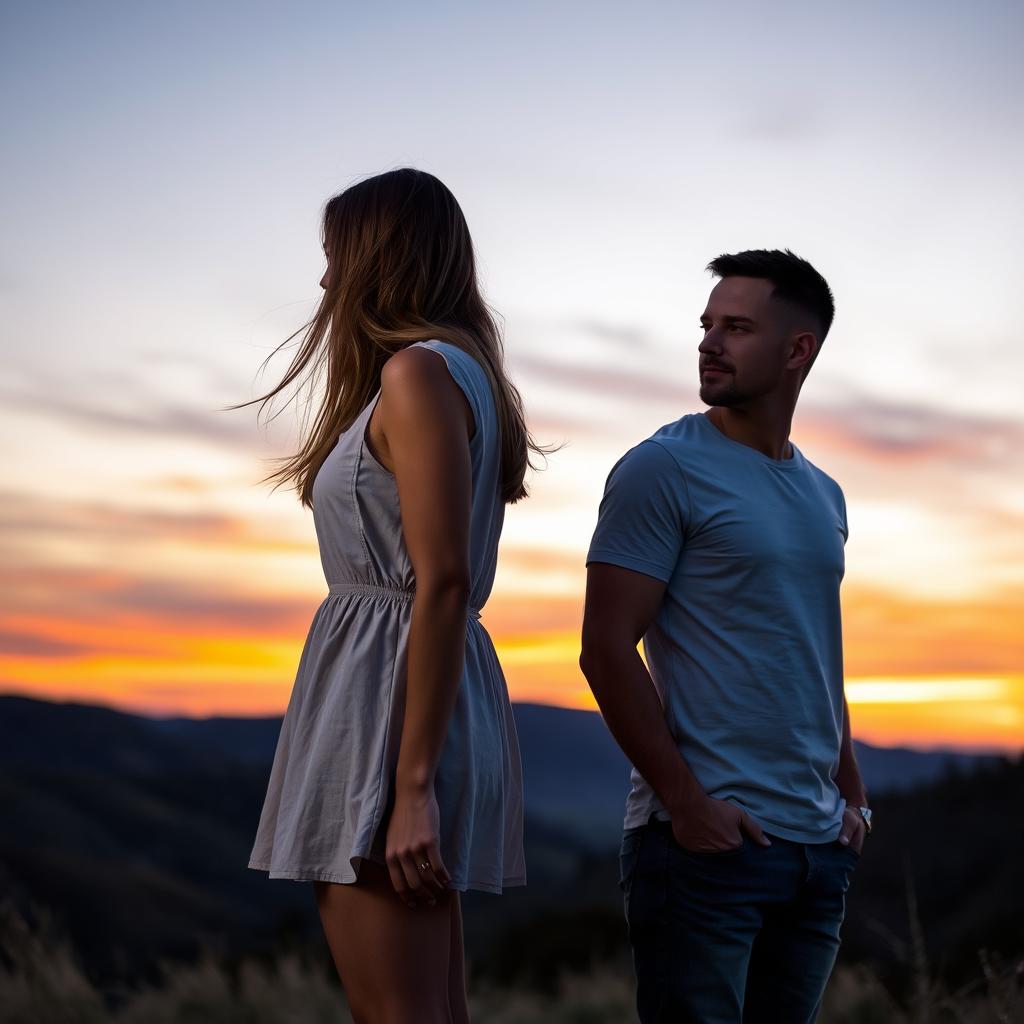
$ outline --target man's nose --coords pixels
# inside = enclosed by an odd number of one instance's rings
[[[717,353],[721,351],[721,335],[716,329],[712,328],[707,331],[698,347],[699,352],[705,354]]]

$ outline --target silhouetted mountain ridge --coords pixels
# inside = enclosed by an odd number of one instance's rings
[[[153,718],[90,705],[41,701],[22,697],[0,696],[0,720],[6,748],[0,764],[22,763],[95,770],[147,778],[161,790],[167,765],[178,764],[178,772],[200,772],[212,778],[270,765],[280,728],[281,717]],[[527,805],[531,815],[602,846],[614,841],[619,829],[628,788],[629,764],[609,734],[599,713],[517,702],[514,711],[522,751]],[[946,750],[932,751],[876,747],[857,741],[854,747],[870,796],[910,789],[952,772],[970,772],[992,758]]]

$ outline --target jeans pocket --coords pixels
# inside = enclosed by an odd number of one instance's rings
[[[662,919],[669,895],[671,868],[670,843],[649,824],[637,829],[635,835],[623,835],[623,857],[620,866],[626,920],[631,937],[654,926]]]
[[[687,857],[703,860],[726,860],[744,853],[748,846],[748,837],[743,832],[740,845],[732,848],[709,851],[693,851],[674,843],[675,849]]]
[[[627,890],[636,868],[642,836],[641,837],[642,828],[637,827],[625,831],[622,838],[619,857],[619,885],[623,892]]]
[[[836,862],[842,890],[844,894],[849,888],[858,868],[861,854],[851,846],[842,844],[837,839],[832,845],[833,849],[838,849],[839,855]]]
[[[848,854],[852,863],[855,864],[861,859],[861,853],[848,844],[843,844],[836,840],[835,845]]]

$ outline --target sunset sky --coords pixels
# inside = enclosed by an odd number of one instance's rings
[[[824,272],[837,296],[837,320],[802,394],[792,440],[845,488],[850,524],[844,599],[847,688],[856,736],[878,744],[1024,750],[1024,359],[1018,278],[1024,259],[1023,9],[986,0],[969,5],[546,4],[8,4],[0,15],[2,125],[0,293],[4,366],[0,379],[1,490],[0,690],[161,713],[269,714],[284,711],[305,632],[325,589],[310,516],[290,494],[259,482],[296,442],[300,419],[290,407],[268,426],[249,410],[219,411],[272,385],[286,361],[259,364],[313,309],[323,268],[317,227],[324,199],[361,176],[408,164],[437,173],[459,197],[474,235],[487,296],[505,318],[507,358],[538,440],[563,446],[532,479],[532,498],[508,510],[496,586],[484,614],[515,699],[593,707],[576,663],[587,548],[606,474],[621,452],[683,413],[697,410],[698,319],[712,282],[702,268],[716,254],[751,247],[790,247]]]

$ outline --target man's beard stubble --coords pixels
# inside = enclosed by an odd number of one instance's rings
[[[736,405],[742,402],[744,398],[736,389],[734,378],[730,377],[727,383],[709,386],[701,384],[699,392],[699,396],[702,402],[711,407],[728,407]]]

